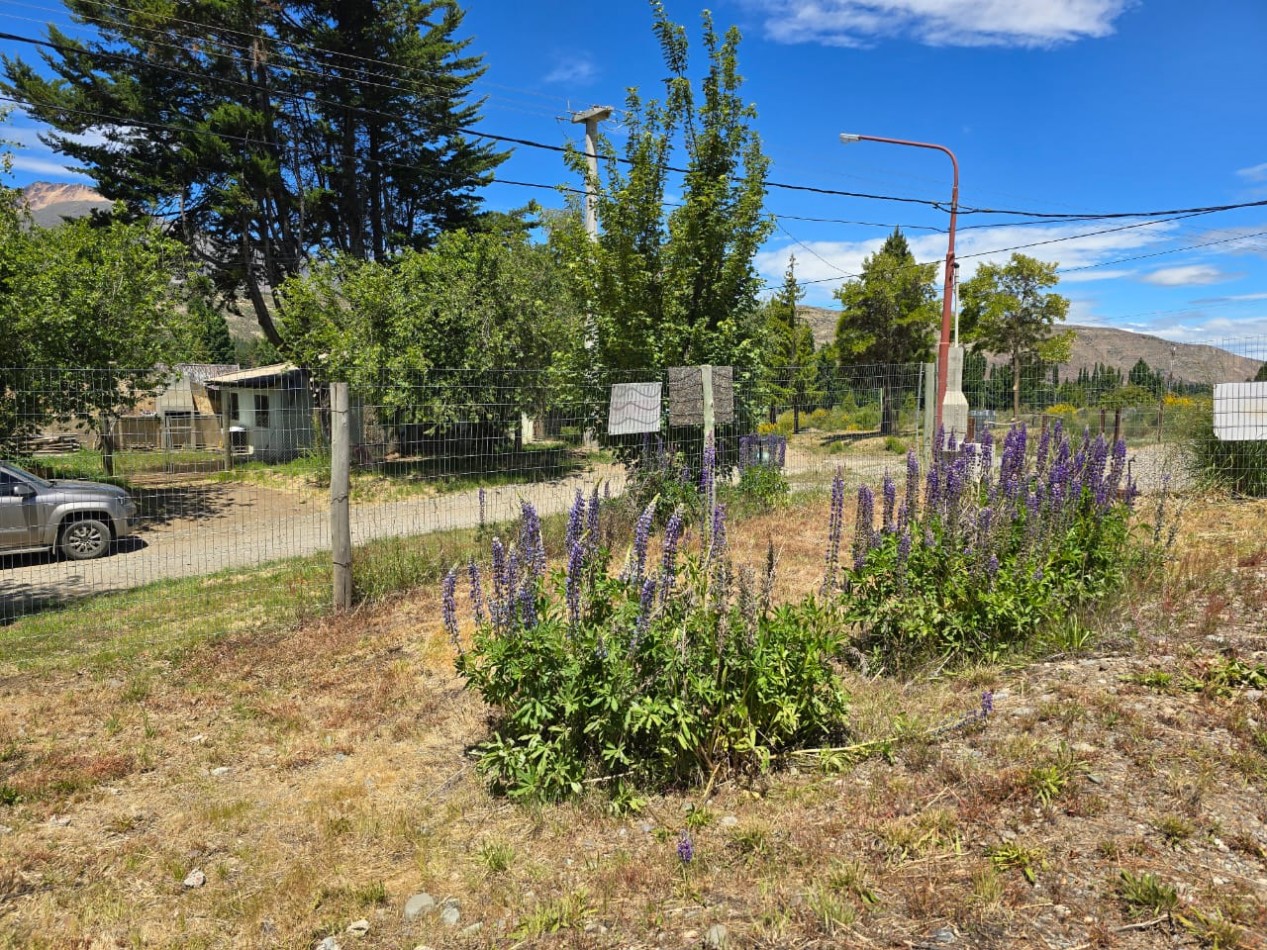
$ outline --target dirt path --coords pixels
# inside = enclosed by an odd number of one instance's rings
[[[311,554],[330,548],[329,504],[258,486],[228,483],[206,483],[172,490],[152,501],[153,513],[135,538],[127,539],[112,556],[89,562],[72,562],[41,555],[0,558],[0,622],[28,612],[40,604],[127,589],[162,580],[209,574],[232,568],[249,568],[284,558]],[[352,543],[360,544],[376,539],[476,526],[481,521],[478,490],[384,503],[352,506]],[[488,488],[485,493],[485,518],[490,523],[516,517],[521,499],[530,500],[543,515],[566,510],[578,487],[588,491],[609,480],[613,494],[624,490],[624,471],[620,466],[606,465],[559,481]]]

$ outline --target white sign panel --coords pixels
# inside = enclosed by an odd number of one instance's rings
[[[1223,441],[1267,441],[1267,382],[1242,383],[1217,384],[1214,389],[1214,429],[1217,438]]]
[[[658,382],[612,384],[611,390],[608,427],[608,435],[623,435],[659,432],[661,427],[661,396],[662,384]]]

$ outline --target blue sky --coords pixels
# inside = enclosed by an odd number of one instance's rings
[[[719,0],[711,7],[719,27],[737,23],[745,35],[739,59],[775,180],[842,190],[941,200],[949,198],[950,163],[938,153],[870,143],[839,144],[841,130],[937,142],[954,149],[961,165],[961,204],[978,207],[1065,213],[1132,212],[1267,200],[1267,4],[1258,0],[934,0]],[[1072,300],[1070,321],[1136,329],[1194,343],[1267,335],[1267,206],[1152,224],[1025,249],[1064,268],[1060,290]],[[647,5],[639,0],[538,0],[469,2],[465,30],[489,67],[479,86],[487,97],[481,129],[560,145],[579,132],[566,118],[569,109],[622,104],[628,85],[658,95],[664,73]],[[892,224],[905,224],[917,258],[936,261],[945,254],[945,235],[924,228],[945,228],[946,215],[926,206],[774,190],[768,196],[767,210],[780,215],[873,222],[884,227],[806,222],[783,217],[757,261],[762,274],[777,284],[791,252],[814,305],[833,306],[831,290],[880,244]],[[966,278],[981,261],[1007,258],[995,250],[1144,222],[1140,220],[1023,225],[1015,216],[964,215],[957,246]],[[75,180],[38,141],[30,119],[17,115],[6,136],[17,140],[15,181]],[[557,154],[520,147],[498,173],[503,178],[574,185]],[[36,36],[50,18],[66,23],[54,0],[11,0],[0,10],[0,30]],[[562,203],[554,193],[496,184],[485,192],[489,206],[509,209],[533,197],[545,204]],[[698,40],[698,3],[666,0],[667,12]],[[0,42],[0,50],[29,57],[31,50]],[[619,114],[605,129],[620,144]]]

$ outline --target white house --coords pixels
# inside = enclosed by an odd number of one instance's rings
[[[291,363],[282,363],[229,373],[206,379],[205,385],[222,425],[227,428],[236,450],[260,461],[285,461],[311,448],[314,439],[313,408],[307,372]]]

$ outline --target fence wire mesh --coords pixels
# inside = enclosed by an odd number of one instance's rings
[[[252,369],[190,364],[167,370],[0,369],[0,654],[20,661],[28,652],[121,638],[137,642],[179,639],[191,618],[217,618],[197,636],[293,622],[330,605],[330,389],[289,363]],[[931,365],[850,366],[824,363],[774,369],[716,368],[706,388],[700,371],[644,370],[609,372],[432,370],[418,378],[352,388],[350,521],[357,597],[367,600],[430,581],[451,563],[465,560],[496,525],[513,520],[527,500],[545,517],[563,513],[578,491],[620,499],[635,479],[661,469],[696,484],[705,454],[704,418],[713,418],[717,477],[734,481],[755,461],[778,465],[794,492],[823,490],[839,467],[853,481],[874,481],[901,467],[908,450],[925,456],[932,444],[934,381]],[[1019,384],[1010,365],[969,355],[964,373],[972,439],[1020,421],[1034,427],[1056,424],[1125,440],[1143,490],[1220,487],[1247,494],[1267,495],[1267,382],[1262,382],[1267,339],[1212,345],[1209,358],[1191,366],[1187,354],[1162,367],[1022,367]],[[89,595],[115,594],[97,608]]]

